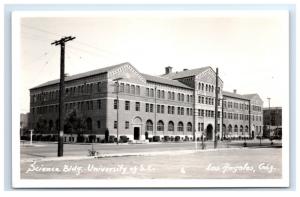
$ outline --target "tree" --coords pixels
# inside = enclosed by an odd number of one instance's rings
[[[87,129],[86,128],[86,122],[84,118],[78,115],[77,111],[74,108],[74,110],[70,112],[67,116],[65,120],[65,126],[64,124],[65,132],[71,134],[71,137],[74,133],[79,134],[83,133],[83,130]]]
[[[40,133],[41,134],[46,132],[48,128],[46,119],[42,116],[41,115],[38,119],[36,127],[36,131]]]

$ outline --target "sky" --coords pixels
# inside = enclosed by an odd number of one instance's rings
[[[249,12],[245,13],[237,12],[222,13],[218,12],[206,13],[200,11],[195,13],[166,12],[160,13],[108,13],[93,15],[77,15],[61,16],[56,14],[30,17],[31,16],[22,17],[20,21],[20,49],[16,52],[20,52],[20,69],[21,73],[20,84],[20,110],[23,114],[29,111],[29,89],[47,81],[59,78],[60,64],[60,46],[50,45],[54,41],[59,39],[63,36],[73,36],[77,38],[66,43],[66,64],[65,72],[70,75],[92,70],[125,62],[129,62],[140,72],[152,75],[163,75],[165,66],[172,66],[174,71],[210,66],[214,69],[218,67],[220,76],[224,83],[224,90],[229,91],[236,89],[238,94],[258,93],[264,102],[264,107],[268,106],[267,97],[271,97],[271,106],[282,106],[287,95],[283,94],[288,89],[289,55],[289,37],[288,14],[281,12]]]

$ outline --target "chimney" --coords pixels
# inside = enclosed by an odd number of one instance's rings
[[[189,69],[184,68],[186,69],[183,69],[183,71],[187,71]]]
[[[234,94],[237,94],[237,90],[235,88],[233,91]]]
[[[172,72],[172,67],[168,66],[169,67],[165,67],[165,74],[173,73]]]

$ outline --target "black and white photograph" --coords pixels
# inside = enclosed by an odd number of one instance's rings
[[[14,12],[12,16],[13,94],[15,115],[12,134],[13,154],[13,184],[15,188],[64,187],[147,187],[151,188],[204,187],[289,187],[289,11],[175,11],[154,10],[148,11],[30,12]]]

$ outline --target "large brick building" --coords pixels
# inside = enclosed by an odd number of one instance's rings
[[[71,76],[65,77],[65,117],[76,109],[77,116],[81,118],[86,126],[82,129],[70,132],[65,132],[65,141],[76,141],[77,135],[95,135],[97,142],[104,138],[105,132],[109,131],[109,135],[117,136],[117,128],[119,128],[119,136],[126,136],[133,140],[139,140],[156,136],[162,137],[166,136],[173,137],[178,136],[182,139],[191,139],[195,136],[204,136],[209,140],[213,140],[216,135],[219,139],[223,137],[254,137],[261,134],[262,126],[262,108],[263,102],[257,94],[243,95],[223,91],[223,82],[219,77],[218,98],[218,120],[217,131],[215,136],[215,109],[216,74],[210,66],[191,70],[186,69],[180,72],[172,72],[172,67],[166,67],[165,74],[158,76],[152,76],[141,73],[127,62],[117,65]],[[58,116],[59,80],[53,80],[30,89],[30,126],[42,135],[56,135],[58,128]]]

